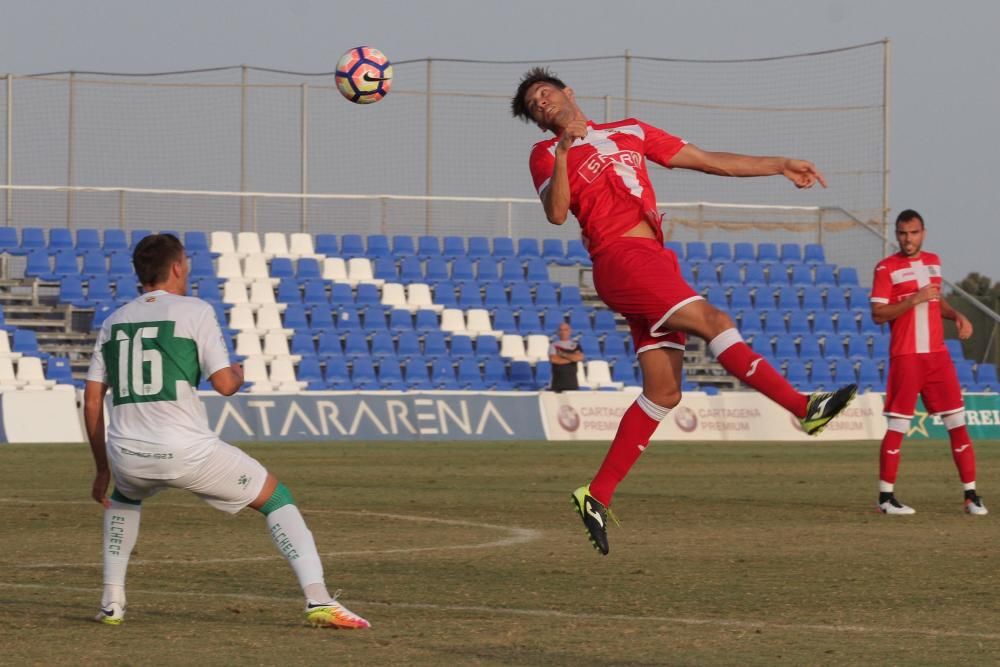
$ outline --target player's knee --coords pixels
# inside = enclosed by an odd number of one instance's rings
[[[644,389],[643,393],[649,401],[653,402],[657,406],[667,409],[672,409],[679,404],[682,396],[682,391],[678,388],[661,388],[650,391]]]

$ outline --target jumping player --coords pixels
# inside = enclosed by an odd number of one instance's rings
[[[872,318],[877,324],[890,323],[891,340],[885,411],[889,423],[880,448],[880,474],[878,508],[883,513],[891,515],[908,515],[916,513],[914,509],[899,502],[894,495],[902,442],[914,413],[918,395],[922,396],[927,410],[940,416],[948,432],[952,453],[964,490],[964,510],[971,515],[986,515],[988,511],[976,491],[976,470],[974,449],[966,427],[962,393],[955,369],[944,342],[942,318],[955,321],[960,340],[972,336],[972,323],[940,298],[941,266],[938,255],[921,251],[926,229],[919,212],[907,209],[901,212],[896,221],[896,236],[901,251],[883,259],[875,267],[872,293],[870,297]]]
[[[209,427],[204,409],[195,391],[200,376],[207,377],[215,390],[228,397],[243,385],[242,366],[231,362],[212,308],[207,302],[186,295],[189,269],[183,246],[174,235],[162,234],[145,237],[134,249],[133,263],[144,293],[112,313],[100,330],[87,377],[84,401],[86,430],[97,469],[91,496],[104,506],[104,587],[97,622],[120,625],[126,608],[125,579],[129,559],[138,535],[142,501],[169,487],[187,489],[217,509],[234,514],[248,505],[263,514],[271,537],[294,571],[306,597],[305,616],[310,625],[343,628],[368,628],[369,623],[336,601],[326,590],[321,561],[311,534],[288,489],[251,456],[219,439]],[[110,423],[105,436],[104,398],[111,388]],[[110,499],[105,497],[112,474],[116,485]]]
[[[853,384],[832,393],[800,395],[761,355],[754,352],[743,340],[730,317],[708,303],[682,279],[675,253],[664,247],[660,216],[646,166],[646,157],[663,166],[737,177],[783,175],[799,188],[810,188],[816,181],[825,186],[824,178],[811,162],[780,157],[760,157],[704,151],[664,131],[632,118],[600,125],[588,120],[576,103],[573,91],[545,68],[534,68],[524,75],[510,104],[513,115],[556,135],[533,146],[528,164],[549,223],[563,225],[571,211],[581,224],[583,240],[593,260],[594,283],[599,296],[609,307],[625,316],[629,324],[643,376],[643,392],[624,415],[605,459],[591,483],[574,491],[573,499],[594,547],[605,555],[609,549],[606,531],[607,509],[614,491],[646,447],[658,424],[681,399],[681,374],[687,333],[703,338],[721,365],[730,373],[798,416],[806,433],[815,434],[844,409],[857,391]]]

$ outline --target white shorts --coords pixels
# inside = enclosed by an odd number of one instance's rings
[[[238,448],[219,440],[201,465],[184,475],[171,479],[153,479],[138,477],[112,467],[117,490],[128,499],[140,501],[149,498],[167,488],[178,488],[190,491],[215,508],[234,515],[256,499],[263,487],[267,477],[267,471],[262,464]]]

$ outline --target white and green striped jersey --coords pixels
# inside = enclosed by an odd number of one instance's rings
[[[108,384],[110,396],[108,432],[108,448],[112,463],[144,477],[171,478],[179,476],[201,461],[218,439],[209,427],[204,407],[196,393],[198,382],[231,364],[213,308],[201,299],[154,291],[143,294],[115,311],[104,323],[96,342],[87,379]]]

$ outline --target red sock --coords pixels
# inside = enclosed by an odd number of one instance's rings
[[[880,481],[890,484],[894,484],[896,480],[900,459],[900,451],[904,433],[896,430],[887,430],[882,440],[879,459],[879,473]]]
[[[965,424],[948,430],[953,458],[963,484],[973,483],[976,479],[976,469],[974,449]]]
[[[753,351],[744,341],[736,329],[728,329],[709,342],[709,347],[720,364],[731,374],[782,406],[801,420],[806,414],[807,397],[795,390],[793,386],[759,354]]]
[[[668,410],[652,403],[641,394],[624,414],[620,422],[616,435],[606,456],[597,473],[590,484],[590,494],[607,507],[610,503],[612,496],[617,486],[625,477],[649,442],[650,438],[662,419],[654,419],[644,410],[640,402],[645,401],[651,412],[662,411],[664,416]]]

